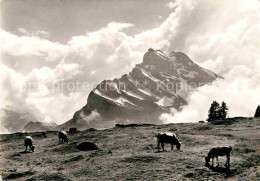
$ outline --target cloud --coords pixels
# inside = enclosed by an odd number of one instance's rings
[[[188,100],[189,104],[183,107],[183,111],[179,112],[172,110],[172,114],[162,114],[160,118],[164,123],[177,122],[196,122],[200,120],[206,120],[208,112],[209,107],[213,100],[217,100],[220,104],[223,100],[226,102],[229,108],[229,117],[235,117],[239,116],[252,117],[254,114],[257,106],[260,102],[260,83],[260,73],[252,74],[252,71],[244,66],[237,66],[231,70],[228,74],[225,74],[225,79],[220,79],[216,81],[211,85],[206,85],[199,88],[195,92],[190,95]],[[235,80],[234,77],[238,77]]]
[[[2,63],[1,68],[2,72],[7,76],[2,76],[2,89],[5,94],[1,98],[3,103],[17,107],[17,105],[22,105],[23,109],[35,115],[40,121],[62,123],[69,120],[73,116],[74,112],[78,110],[86,104],[87,96],[90,91],[99,83],[103,80],[118,77],[131,70],[134,65],[142,60],[142,53],[137,51],[132,50],[132,45],[133,38],[128,36],[121,31],[134,25],[131,24],[111,22],[105,27],[95,32],[90,32],[85,35],[72,37],[68,44],[64,45],[57,43],[50,42],[47,40],[31,36],[25,36],[19,37],[3,30],[2,33],[8,36],[13,43],[9,45],[5,44],[2,53],[9,53],[13,56],[22,56],[33,55],[36,61],[41,57],[46,56],[41,51],[45,51],[49,56],[51,52],[61,49],[62,51],[58,52],[56,56],[52,55],[41,64],[40,68],[33,68],[26,74],[18,73],[19,70],[14,69]],[[7,43],[7,37],[2,40]],[[50,59],[55,60],[48,63]],[[27,51],[23,51],[27,47]]]
[[[22,28],[18,28],[17,30],[21,33],[25,35],[30,35],[28,31],[26,29]]]
[[[34,69],[31,73],[26,76],[22,75],[7,67],[0,63],[1,79],[1,107],[8,105],[16,108],[19,111],[23,111],[28,112],[36,116],[39,121],[61,123],[68,120],[73,114],[76,110],[81,108],[86,102],[85,92],[71,92],[65,95],[61,88],[57,88],[53,89],[49,86],[54,83],[59,81],[58,73],[64,72],[68,71],[67,67],[59,67],[53,70],[47,67],[44,67],[40,69]],[[70,66],[71,69],[76,67]]]
[[[117,23],[113,22],[108,24],[107,26],[99,30],[94,32],[90,32],[85,35],[72,37],[68,44],[70,47],[70,54],[65,58],[64,62],[67,63],[75,62],[80,64],[80,70],[85,73],[77,78],[78,80],[92,82],[98,82],[104,79],[110,79],[118,77],[131,70],[134,65],[142,61],[142,54],[144,54],[135,48],[136,45],[133,37],[128,36],[122,31],[126,28],[132,27],[132,24],[121,23]],[[87,81],[85,77],[89,77]]]
[[[168,26],[173,25],[169,41],[171,46],[173,46],[186,53],[194,60],[202,66],[222,75],[225,79],[216,81],[212,85],[208,85],[201,87],[189,96],[188,105],[183,107],[182,112],[177,112],[173,109],[171,114],[162,114],[160,118],[166,123],[171,122],[194,122],[206,119],[208,109],[213,100],[222,101],[226,101],[230,109],[229,116],[253,116],[255,109],[260,103],[259,91],[260,91],[259,77],[260,71],[260,53],[259,39],[260,35],[260,5],[259,1],[205,1],[186,1],[185,2],[177,1],[178,7],[164,23]],[[164,37],[168,34],[165,30]]]
[[[48,31],[44,31],[42,30],[36,31],[31,33],[26,30],[27,29],[21,28],[16,29],[23,35],[28,36],[32,36],[46,39],[47,38],[49,37],[50,33]]]
[[[10,33],[4,30],[0,30],[1,42],[1,52],[3,53],[7,53],[14,56],[18,56],[31,55],[40,57],[44,57],[45,60],[50,61],[54,61],[58,60],[67,53],[68,49],[68,46],[60,44],[61,43],[56,43],[34,36],[18,36]],[[27,34],[27,32],[24,28],[19,30]]]
[[[9,130],[4,127],[1,125],[0,126],[0,134],[10,134]]]
[[[50,34],[48,31],[39,30],[41,31],[37,31],[33,33],[33,35],[41,38],[48,38]]]
[[[177,7],[178,5],[177,4],[173,2],[170,2],[166,5],[171,9],[173,9]]]
[[[25,77],[22,74],[18,73],[14,70],[9,68],[2,64],[0,64],[0,74],[1,78],[0,81],[1,99],[0,103],[1,107],[3,107],[7,104],[12,103],[10,102],[15,102],[21,105],[23,105],[23,100],[19,101],[16,100],[20,100],[20,97],[26,97],[25,93],[21,90],[23,90],[23,85],[25,81]]]

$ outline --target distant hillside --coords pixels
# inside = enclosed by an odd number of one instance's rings
[[[55,129],[57,125],[58,124],[52,123],[36,122],[30,122],[26,124],[23,129],[23,132],[33,132],[46,131],[50,131],[55,130]]]
[[[15,132],[19,132],[23,131],[24,126],[31,121],[36,122],[37,120],[35,117],[30,114],[26,113],[21,113],[14,111],[16,110],[3,109],[3,107],[0,111],[0,122],[1,120],[0,129],[0,133],[6,133],[10,132],[11,133]]]

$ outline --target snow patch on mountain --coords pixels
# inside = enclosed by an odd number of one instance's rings
[[[172,106],[173,103],[175,98],[163,96],[160,100],[156,102],[157,104],[163,107],[167,107]]]

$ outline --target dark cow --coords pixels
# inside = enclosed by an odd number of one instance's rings
[[[157,137],[157,143],[158,153],[159,151],[160,143],[163,150],[164,151],[165,151],[164,148],[164,143],[170,143],[171,145],[171,150],[173,150],[173,145],[176,145],[176,147],[179,151],[181,147],[181,144],[174,133],[158,133],[156,137]]]
[[[218,156],[226,156],[227,158],[227,160],[225,164],[226,167],[230,167],[230,156],[232,149],[232,147],[231,146],[227,147],[215,147],[209,150],[208,154],[205,158],[205,165],[207,166],[211,165],[208,163],[210,163],[210,159],[212,159],[212,168],[214,165],[214,159],[215,157],[218,163],[217,167],[218,165],[219,167],[219,163]]]
[[[75,133],[77,132],[77,128],[75,127],[71,128],[70,127],[69,132],[70,134]]]
[[[64,142],[66,142],[68,143],[68,137],[66,131],[62,131],[58,132],[59,143],[61,139],[62,144]]]
[[[28,145],[33,153],[34,152],[35,146],[33,145],[33,141],[32,137],[28,136],[26,136],[24,141],[25,149],[26,147],[25,151],[27,151]]]

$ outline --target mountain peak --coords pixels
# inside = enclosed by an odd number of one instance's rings
[[[171,57],[174,57],[176,52],[172,51],[169,53],[170,58]]]
[[[161,51],[150,48],[144,55],[142,63],[135,66],[131,72],[122,76],[121,78],[103,81],[89,94],[87,104],[80,110],[76,112],[71,120],[60,126],[81,126],[81,129],[90,127],[94,125],[107,125],[110,121],[113,127],[116,123],[136,122],[143,123],[160,123],[158,118],[163,112],[168,112],[172,109],[181,110],[182,106],[187,104],[187,97],[194,87],[194,82],[196,87],[214,81],[219,76],[210,71],[203,68],[196,64],[186,55],[184,53],[172,51],[168,56]],[[188,87],[193,82],[193,88]],[[86,122],[85,128],[82,123]]]
[[[150,48],[144,55],[143,59],[143,63],[141,64],[146,65],[153,65],[157,67],[162,67],[160,68],[165,69],[163,68],[169,66],[170,62],[174,61],[175,60],[170,57],[169,57],[161,51],[159,50],[155,50]]]

